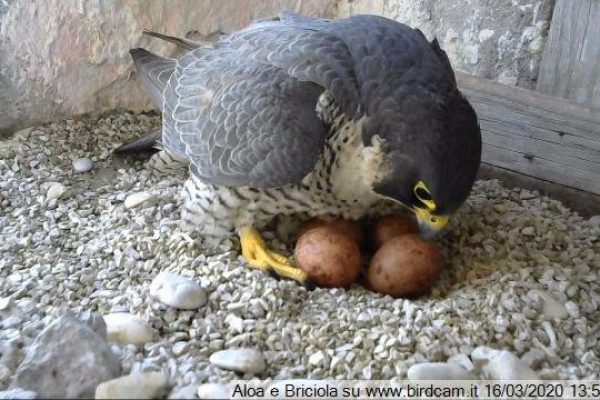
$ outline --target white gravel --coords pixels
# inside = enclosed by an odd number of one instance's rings
[[[416,300],[391,299],[371,292],[357,284],[349,290],[319,289],[310,292],[290,281],[280,281],[242,266],[236,241],[226,239],[217,250],[208,250],[197,237],[179,227],[180,188],[186,176],[158,177],[145,169],[143,159],[112,157],[112,148],[159,125],[158,116],[113,113],[100,118],[52,123],[25,131],[0,146],[0,332],[0,340],[18,341],[26,352],[38,332],[65,307],[74,311],[125,312],[144,318],[157,332],[143,345],[112,344],[127,372],[166,371],[172,390],[209,382],[225,382],[236,377],[251,378],[255,375],[223,370],[208,361],[215,351],[233,348],[256,348],[263,351],[267,368],[259,377],[284,378],[392,379],[406,378],[409,367],[420,362],[447,362],[449,358],[465,360],[478,345],[508,351],[520,358],[544,378],[599,378],[600,364],[597,351],[600,335],[600,227],[596,219],[586,220],[557,202],[527,190],[506,190],[496,181],[479,181],[449,233],[441,241],[446,262],[443,279],[430,296]],[[208,294],[208,303],[196,310],[177,310],[151,298],[149,291],[151,281],[163,270],[197,281]],[[124,199],[137,192],[147,193],[152,201],[143,207],[125,208]],[[0,364],[0,391],[8,387],[13,367]],[[86,173],[74,172],[73,161],[85,158],[93,161],[93,169]],[[268,232],[266,236],[274,248],[286,248]],[[65,187],[60,191],[46,192],[56,181]]]

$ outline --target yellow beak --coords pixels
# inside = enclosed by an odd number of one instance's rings
[[[447,226],[450,219],[448,216],[438,215],[434,215],[428,210],[420,208],[414,208],[413,211],[415,212],[418,222],[420,231],[422,235],[427,238],[431,238],[435,236],[441,232]]]

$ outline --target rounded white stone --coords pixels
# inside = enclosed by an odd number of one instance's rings
[[[448,358],[447,362],[460,365],[463,368],[468,371],[473,371],[474,367],[474,366],[471,360],[466,354],[458,353]]]
[[[548,354],[544,351],[538,348],[532,348],[525,353],[521,358],[524,363],[531,368],[535,368],[541,364],[545,360],[548,358]]]
[[[56,182],[55,181],[48,189],[46,195],[48,199],[58,199],[66,192],[66,188],[63,184]]]
[[[521,232],[523,235],[530,236],[534,236],[535,234],[535,228],[530,226],[522,229]]]
[[[475,376],[456,363],[430,362],[415,364],[409,368],[407,372],[408,379],[413,380],[466,380],[475,379]]]
[[[131,398],[142,399],[148,399],[159,398],[160,394],[166,389],[168,381],[168,376],[162,372],[144,372],[146,373],[133,374],[114,379],[102,383],[97,386],[95,394],[95,399],[127,399]]]
[[[130,209],[136,207],[144,208],[152,206],[157,203],[157,197],[150,193],[146,192],[138,192],[130,194],[124,201],[125,208]]]
[[[259,350],[253,349],[229,349],[215,352],[210,357],[210,362],[215,365],[223,369],[231,370],[241,372],[246,372],[255,374],[259,374],[266,369],[266,363],[263,355]]]
[[[187,352],[189,350],[190,346],[189,342],[185,342],[181,341],[174,344],[172,348],[173,354],[176,356],[180,356]]]
[[[205,383],[198,386],[197,394],[199,399],[226,399],[230,397],[229,386],[225,384],[217,383]]]
[[[198,387],[195,385],[188,385],[181,387],[172,389],[169,394],[168,399],[175,399],[179,400],[188,399],[196,399],[197,397]]]
[[[499,380],[535,380],[540,379],[537,373],[528,367],[526,363],[510,352],[505,350],[496,350],[485,346],[481,346],[473,350],[471,357],[479,367],[490,379]]]
[[[75,160],[74,160],[72,164],[75,171],[80,172],[87,172],[91,170],[93,165],[92,161],[88,158],[83,158]]]
[[[233,314],[229,314],[225,319],[225,322],[228,324],[230,329],[234,332],[238,333],[242,333],[244,329],[243,326],[243,320],[237,316]]]
[[[151,296],[166,305],[180,309],[196,309],[206,304],[207,300],[207,293],[199,284],[179,275],[167,272],[160,272],[153,280],[149,289]]]
[[[529,367],[515,355],[507,351],[502,351],[498,356],[492,359],[486,367],[484,367],[484,371],[487,371],[492,379],[501,380],[515,380],[519,379],[530,380],[534,380],[539,379],[538,374]]]
[[[103,316],[107,329],[107,338],[109,341],[116,342],[123,344],[142,344],[152,340],[154,332],[153,328],[144,320],[137,316],[126,313],[112,313]]]
[[[471,355],[471,359],[475,362],[486,362],[493,358],[493,357],[497,356],[500,351],[486,346],[478,346],[472,351]]]

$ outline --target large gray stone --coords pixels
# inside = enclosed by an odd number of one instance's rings
[[[3,365],[12,370],[17,368],[23,358],[22,349],[23,343],[17,340],[0,340],[0,364]]]
[[[333,13],[334,3],[327,0],[298,1],[294,0],[279,0],[244,2],[236,0],[169,0],[76,1],[49,0],[45,1],[18,1],[0,2],[0,133],[10,134],[21,127],[29,126],[37,122],[80,114],[122,108],[137,110],[154,108],[132,71],[132,63],[128,52],[129,48],[144,47],[165,57],[175,54],[175,46],[159,40],[142,36],[142,29],[147,28],[171,35],[209,38],[219,31],[229,32],[245,26],[253,19],[274,15],[284,9],[295,10],[314,15],[329,15]]]
[[[368,13],[382,15],[421,30],[431,40],[436,36],[456,69],[472,74],[499,81],[506,84],[530,88],[535,87],[555,0],[463,0],[459,2],[430,0],[340,0],[337,15],[343,17],[358,13]]]
[[[101,334],[106,329],[96,318],[91,325],[68,315],[59,318],[47,326],[38,336],[29,349],[25,358],[18,368],[12,383],[11,387],[20,388],[37,392],[40,398],[93,398],[96,387],[99,383],[112,379],[120,375],[121,369],[119,360],[113,353],[106,340]],[[93,328],[97,329],[100,333],[96,333]]]

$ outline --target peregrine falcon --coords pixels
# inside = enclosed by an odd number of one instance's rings
[[[309,215],[358,219],[384,198],[413,210],[423,234],[430,237],[441,231],[470,193],[481,159],[481,136],[476,113],[458,89],[449,59],[436,40],[429,42],[420,31],[383,17],[364,14],[336,20],[317,19],[285,12],[277,18],[259,21],[240,31],[223,36],[213,43],[192,43],[187,40],[162,36],[189,50],[178,60],[162,58],[141,48],[130,51],[143,84],[163,113],[162,130],[116,149],[122,151],[154,146],[161,150],[153,156],[155,167],[164,170],[182,165],[189,166],[190,178],[185,182],[183,220],[206,236],[240,235],[242,254],[250,266],[301,282],[308,282],[305,273],[292,265],[286,257],[267,248],[258,231],[276,215],[303,213]]]

